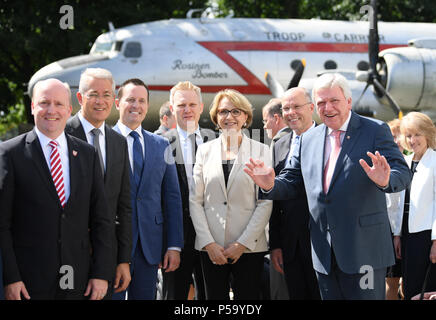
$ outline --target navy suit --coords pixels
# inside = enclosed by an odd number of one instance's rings
[[[154,299],[154,294],[149,292],[145,295],[141,284],[135,284],[136,280],[142,279],[149,284],[152,291],[154,292],[157,279],[157,267],[168,247],[176,247],[183,248],[183,237],[182,206],[176,168],[167,139],[151,133],[142,129],[142,133],[144,140],[144,166],[139,186],[137,186],[131,168],[130,173],[132,208],[132,281],[128,289],[129,299]],[[117,126],[113,130],[120,132]]]
[[[300,148],[291,161],[275,180],[274,188],[268,193],[260,195],[268,199],[281,200],[300,197],[306,191],[310,214],[309,224],[311,240],[313,265],[319,280],[333,270],[345,277],[345,274],[357,275],[368,266],[375,270],[382,270],[395,263],[384,192],[398,192],[406,188],[411,179],[411,174],[400,151],[394,142],[388,126],[382,122],[362,117],[352,112],[350,120],[327,194],[323,190],[324,146],[328,128],[323,124],[305,133],[301,138]],[[366,151],[374,153],[378,151],[386,158],[391,168],[389,184],[384,191],[370,180],[359,163],[359,159],[364,159],[368,164],[372,165]],[[384,296],[384,276],[377,279],[374,290],[345,289],[341,292],[335,292],[320,282],[320,288],[323,298],[372,298]]]

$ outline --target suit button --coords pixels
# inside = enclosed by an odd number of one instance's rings
[[[67,216],[63,213],[61,216],[62,219],[65,219],[66,217]]]
[[[224,205],[227,205],[227,202],[224,202]]]

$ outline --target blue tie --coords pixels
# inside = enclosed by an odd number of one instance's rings
[[[133,166],[134,166],[133,170],[135,182],[138,187],[141,179],[141,178],[143,166],[144,165],[143,152],[142,146],[139,138],[139,134],[135,131],[131,131],[130,134],[134,139],[133,148]]]

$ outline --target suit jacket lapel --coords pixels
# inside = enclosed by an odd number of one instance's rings
[[[108,142],[112,139],[110,135],[112,134],[111,130],[112,130],[106,123],[105,125],[105,135],[106,155],[106,173],[104,177],[105,186],[106,188],[107,175],[112,171],[113,163],[115,157],[113,155],[121,151],[117,150],[115,144]]]
[[[25,153],[31,158],[33,163],[37,170],[37,171],[48,190],[55,200],[59,201],[58,195],[54,185],[53,180],[42,149],[40,142],[34,129],[27,134],[26,138],[26,142]]]
[[[69,171],[70,179],[70,195],[68,200],[65,205],[66,209],[69,203],[73,201],[76,193],[77,188],[80,184],[79,178],[81,170],[79,158],[81,156],[78,151],[78,147],[76,143],[70,138],[67,133],[66,136],[68,147],[69,166],[70,172]]]
[[[209,149],[211,154],[210,153],[209,161],[213,162],[210,168],[215,171],[213,175],[219,177],[219,182],[224,195],[225,195],[227,199],[227,192],[224,178],[224,174],[222,166],[222,155],[221,136],[217,139],[213,140],[212,144]],[[208,165],[205,162],[204,166]],[[230,181],[230,177],[228,182],[229,183]]]
[[[352,115],[346,132],[344,138],[342,142],[341,150],[338,157],[333,174],[330,185],[333,185],[338,174],[344,165],[347,159],[349,154],[356,143],[360,135],[360,131],[358,129],[360,126],[360,120],[358,116],[352,112]]]
[[[138,189],[142,188],[143,183],[148,179],[144,178],[144,175],[149,173],[149,165],[150,152],[153,151],[149,149],[151,148],[150,138],[147,132],[143,129],[142,128],[142,133],[144,140],[144,151],[143,149],[144,155],[143,153],[144,158],[144,162],[143,169],[141,175],[141,179],[139,184]]]
[[[291,130],[291,133],[281,140],[279,149],[277,143],[275,146],[274,153],[274,165],[275,167],[282,163],[283,162],[288,158],[288,153],[290,152],[291,144],[293,136],[293,132]],[[280,171],[287,164],[283,163],[283,166],[281,166]]]
[[[69,125],[70,129],[66,131],[74,136],[77,137],[86,142],[87,142],[87,137],[79,118],[77,114],[74,116],[73,116],[69,122]]]

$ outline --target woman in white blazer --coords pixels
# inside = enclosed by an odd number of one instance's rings
[[[196,233],[195,247],[200,253],[205,283],[206,300],[229,300],[230,281],[235,299],[259,299],[261,278],[263,269],[263,258],[268,249],[265,231],[272,209],[272,201],[258,199],[258,188],[243,170],[244,165],[249,159],[259,157],[271,165],[269,147],[248,137],[241,131],[252,123],[252,108],[248,100],[236,90],[227,89],[219,92],[215,97],[210,112],[211,119],[222,132],[219,138],[199,146],[196,156],[196,161],[193,174],[193,188],[190,193],[190,213]]]
[[[409,299],[421,292],[428,264],[432,264],[426,291],[436,290],[436,161],[436,152],[432,149],[436,149],[436,128],[431,120],[427,115],[417,112],[411,112],[404,117],[401,122],[401,132],[404,138],[404,147],[413,153],[405,158],[413,173],[413,178],[411,184],[405,191],[404,202],[400,207],[404,209],[398,212],[401,223],[401,228],[394,231],[394,243],[397,257],[402,258],[402,268],[405,299]]]

